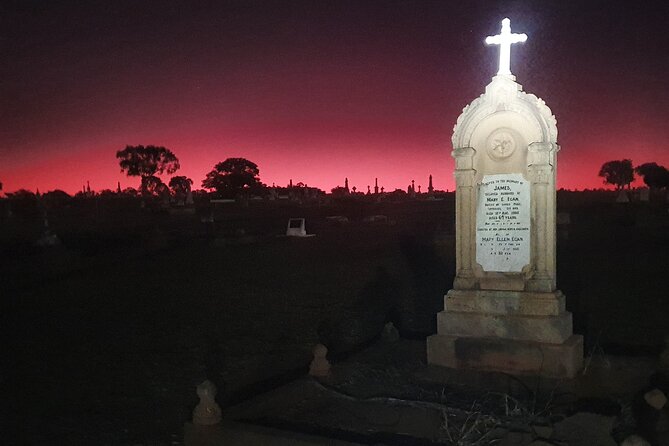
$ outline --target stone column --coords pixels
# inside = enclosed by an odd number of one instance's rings
[[[532,219],[534,223],[532,227],[532,276],[527,283],[527,291],[551,292],[556,289],[555,258],[556,253],[555,238],[555,220],[556,216],[555,201],[555,183],[554,156],[558,144],[536,142],[529,145],[528,150],[528,174],[531,184]]]
[[[474,247],[475,221],[475,202],[474,179],[476,172],[473,168],[473,158],[476,150],[469,147],[453,149],[452,155],[455,160],[456,198],[456,275],[454,282],[454,289],[474,289],[477,281],[474,275],[473,264],[475,257]]]

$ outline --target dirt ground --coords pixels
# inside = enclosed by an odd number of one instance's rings
[[[195,385],[208,377],[218,385],[221,406],[232,405],[279,383],[287,382],[306,373],[313,345],[320,340],[331,346],[333,358],[342,357],[376,336],[386,320],[393,320],[404,337],[418,339],[435,331],[435,314],[443,307],[443,294],[451,287],[454,271],[453,200],[396,204],[352,203],[331,206],[257,205],[244,209],[233,206],[217,208],[215,228],[209,233],[196,215],[175,215],[138,209],[67,209],[50,215],[50,227],[62,240],[61,246],[39,250],[30,244],[40,232],[35,219],[15,217],[5,221],[2,243],[1,323],[7,337],[0,375],[7,396],[1,416],[6,437],[27,445],[77,444],[181,444],[184,425],[197,401]],[[668,301],[662,284],[669,267],[669,235],[666,208],[632,205],[595,204],[570,207],[571,223],[558,241],[558,283],[574,315],[575,331],[585,335],[587,351],[633,354],[657,354],[667,332]],[[288,217],[307,217],[307,230],[317,236],[303,240],[282,237]],[[349,224],[337,224],[324,218],[333,215],[347,215]],[[387,215],[386,222],[364,223],[368,215]]]

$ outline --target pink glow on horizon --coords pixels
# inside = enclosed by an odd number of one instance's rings
[[[137,187],[140,179],[127,177],[119,171],[115,153],[126,145],[145,144],[163,145],[178,155],[182,168],[174,175],[185,175],[193,179],[195,188],[199,188],[207,172],[217,163],[229,157],[244,157],[259,165],[261,181],[268,185],[286,186],[291,179],[327,191],[343,184],[345,176],[349,178],[349,184],[363,191],[377,178],[386,191],[406,189],[412,180],[426,188],[428,175],[432,174],[435,188],[441,190],[454,190],[450,137],[459,109],[449,104],[445,111],[436,111],[435,115],[420,121],[411,117],[376,118],[360,121],[323,117],[323,121],[306,119],[303,113],[297,113],[294,118],[275,122],[226,122],[222,119],[208,119],[171,117],[165,125],[155,122],[140,129],[129,120],[111,125],[92,118],[79,118],[80,131],[70,135],[36,131],[31,138],[20,142],[17,155],[0,166],[0,179],[4,184],[4,193],[23,188],[45,192],[56,188],[75,194],[89,180],[93,190],[114,189],[119,181],[122,187]],[[616,115],[609,123],[604,115],[589,123],[599,134],[598,138],[591,138],[566,111],[553,109],[558,119],[559,138],[562,148],[558,155],[558,187],[572,189],[599,188],[606,187],[597,173],[604,162],[616,159],[631,158],[635,165],[653,161],[669,167],[669,151],[661,151],[664,130],[652,122],[623,126]],[[22,151],[34,151],[39,148],[38,156],[21,156]],[[606,131],[607,126],[619,127],[623,134]]]
[[[194,188],[200,188],[201,181],[214,164],[229,157],[244,157],[258,163],[261,180],[268,185],[286,186],[292,178],[294,184],[301,182],[328,192],[334,187],[343,185],[345,176],[349,179],[349,185],[365,192],[368,185],[373,188],[375,177],[387,192],[398,188],[406,190],[412,179],[426,191],[429,174],[433,176],[434,187],[439,190],[454,190],[453,162],[450,156],[450,145],[444,144],[426,151],[423,147],[407,143],[384,154],[385,145],[369,143],[357,148],[352,145],[343,147],[333,144],[320,146],[318,153],[297,145],[292,154],[271,150],[261,146],[252,151],[218,151],[205,146],[187,150],[182,146],[163,143],[176,153],[183,167],[174,175],[185,175],[194,180]],[[1,171],[5,194],[21,188],[44,191],[61,189],[71,194],[76,193],[89,181],[93,190],[114,189],[119,181],[122,188],[139,186],[139,178],[128,177],[121,173],[114,155],[124,145],[116,145],[94,152],[60,153],[43,158],[36,163],[24,163],[8,171]],[[603,152],[584,161],[574,147],[570,154],[564,146],[558,156],[558,188],[579,189],[608,188],[597,175],[600,165],[612,159],[632,158],[635,165],[655,161],[666,166],[669,162],[640,150],[634,154]],[[642,182],[638,179],[633,185],[642,186]],[[163,181],[168,182],[169,176],[163,175]]]
[[[631,10],[624,5],[612,5],[605,16],[598,5],[562,2],[551,5],[519,1],[501,10],[484,2],[331,2],[327,8],[299,0],[290,8],[258,2],[226,2],[198,7],[168,0],[158,13],[149,3],[83,8],[49,1],[33,8],[14,4],[3,17],[7,39],[0,94],[3,99],[0,127],[0,179],[5,193],[23,189],[79,191],[88,180],[94,190],[138,187],[139,179],[122,175],[114,154],[128,145],[163,145],[174,152],[183,166],[176,174],[190,176],[196,189],[213,165],[230,157],[244,157],[258,164],[262,182],[284,186],[291,180],[328,191],[348,180],[362,192],[378,178],[385,190],[406,189],[412,179],[425,190],[430,174],[437,190],[454,190],[451,131],[463,107],[480,95],[496,71],[498,50],[483,46],[484,36],[498,33],[500,20],[507,15],[529,40],[511,54],[511,68],[524,90],[544,99],[557,118],[561,150],[558,156],[558,188],[605,188],[597,172],[605,161],[628,158],[636,165],[651,161],[669,167],[666,85],[668,32],[659,12],[651,4]],[[619,37],[615,46],[607,39],[614,31]]]

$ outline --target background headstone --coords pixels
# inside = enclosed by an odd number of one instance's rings
[[[288,222],[286,234],[288,236],[302,237],[306,236],[305,222],[305,218],[290,218]]]

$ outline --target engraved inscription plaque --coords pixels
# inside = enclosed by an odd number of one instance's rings
[[[476,216],[476,260],[482,267],[484,271],[495,272],[521,272],[523,267],[530,263],[530,183],[520,174],[498,174],[484,176],[479,188]]]

